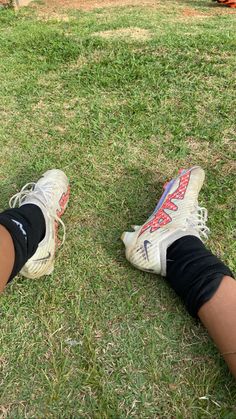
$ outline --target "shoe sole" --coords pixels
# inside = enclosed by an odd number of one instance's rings
[[[66,193],[63,194],[59,202],[60,206],[60,211],[57,212],[57,216],[60,218],[62,217],[65,212],[68,205],[70,193],[70,186],[68,186]],[[54,257],[51,262],[52,262],[52,264],[44,274],[45,275],[51,275],[54,269],[55,256],[55,252],[54,255]],[[56,244],[58,245],[59,240],[58,239],[58,223],[55,228],[56,229],[55,236]]]
[[[70,186],[68,186],[66,193],[63,194],[59,202],[61,210],[58,212],[57,213],[58,217],[61,218],[65,211],[67,207],[69,201],[70,191]]]

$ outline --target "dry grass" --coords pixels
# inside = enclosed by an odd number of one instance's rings
[[[35,5],[36,8],[42,8],[46,10],[67,9],[80,9],[88,11],[100,8],[115,7],[133,6],[154,7],[158,7],[161,1],[153,0],[45,0],[43,5]]]
[[[145,41],[149,40],[152,36],[152,33],[148,30],[135,27],[131,27],[133,28],[121,29],[111,30],[96,32],[91,35],[96,36],[98,36],[102,38],[108,39],[119,38],[127,40],[128,39],[138,41]]]

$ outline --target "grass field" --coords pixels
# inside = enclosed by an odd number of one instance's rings
[[[234,270],[235,250],[234,188],[235,184],[235,148],[236,14],[227,9],[213,7],[207,0],[166,2],[152,6],[95,9],[90,11],[59,11],[51,16],[34,7],[23,9],[15,16],[10,10],[0,10],[0,142],[0,159],[1,210],[7,206],[9,197],[27,182],[37,179],[42,172],[53,167],[63,168],[70,178],[72,194],[70,204],[64,218],[67,228],[67,242],[59,253],[54,274],[36,282],[18,278],[0,298],[0,418],[236,418],[236,386],[223,361],[201,325],[187,315],[181,303],[161,278],[137,271],[126,261],[120,234],[134,223],[142,224],[152,210],[162,190],[162,184],[177,172],[177,168],[200,164],[206,169],[207,180],[201,195],[201,203],[209,209],[209,227],[213,230],[208,245]]]

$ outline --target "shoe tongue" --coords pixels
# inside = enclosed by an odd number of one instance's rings
[[[38,206],[42,211],[43,213],[46,212],[46,207],[43,199],[40,199],[40,197],[33,192],[27,196],[26,196],[22,204],[23,205],[30,204]]]

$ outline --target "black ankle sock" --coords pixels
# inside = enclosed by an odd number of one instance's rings
[[[189,313],[194,317],[196,317],[200,307],[212,297],[218,288],[222,280],[225,275],[233,276],[228,267],[208,250],[206,248],[200,239],[194,236],[185,236],[175,241],[167,250],[167,272],[166,279],[177,294],[183,301]]]
[[[38,206],[31,204],[26,204],[19,208],[9,209],[0,214],[0,224],[4,226],[9,232],[13,240],[15,251],[15,260],[13,269],[9,281],[13,279],[25,264],[30,257],[36,252],[38,245],[45,235],[45,221],[44,216],[41,210]]]

